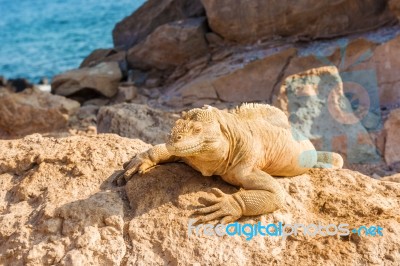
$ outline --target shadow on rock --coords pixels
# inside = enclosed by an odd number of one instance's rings
[[[236,188],[226,183],[216,176],[210,177],[205,177],[187,165],[182,163],[171,163],[169,164],[159,165],[143,175],[136,175],[126,184],[125,188],[128,199],[135,216],[139,216],[159,207],[165,204],[171,204],[178,208],[186,210],[193,210],[199,206],[198,198],[211,192],[212,187],[216,187],[229,194],[236,192]]]

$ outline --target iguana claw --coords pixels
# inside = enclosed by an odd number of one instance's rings
[[[212,204],[209,205],[209,206],[199,209],[194,213],[199,214],[206,214],[197,220],[197,223],[204,223],[212,221],[217,219],[221,219],[221,224],[225,224],[238,220],[242,215],[242,210],[240,206],[237,202],[232,195],[226,194],[217,188],[213,188],[212,191],[218,198],[212,197],[202,197],[202,199]]]
[[[139,173],[139,174],[143,174],[149,170],[151,168],[157,164],[153,162],[148,158],[147,158],[146,154],[139,154],[134,157],[123,165],[124,169],[124,170],[115,177],[114,182],[115,183],[119,186],[126,184],[126,182],[130,180],[134,174]]]

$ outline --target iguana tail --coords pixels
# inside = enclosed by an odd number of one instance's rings
[[[341,155],[337,153],[331,152],[317,151],[317,164],[313,167],[316,168],[328,168],[339,169],[343,167],[343,163],[344,163],[343,159]]]

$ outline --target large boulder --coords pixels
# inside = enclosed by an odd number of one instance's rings
[[[205,104],[209,104],[217,101],[236,102],[265,101],[269,101],[275,84],[285,66],[290,58],[296,54],[296,49],[282,49],[277,52],[275,48],[274,49],[258,50],[235,54],[206,68],[196,75],[187,75],[181,78],[167,88],[160,100],[161,102],[174,107],[181,107],[191,104],[197,106]]]
[[[260,39],[270,39],[277,36],[295,36],[309,38],[324,38],[348,34],[373,29],[395,20],[395,16],[388,7],[387,1],[373,0],[352,0],[326,1],[307,0],[299,1],[294,4],[290,4],[284,1],[271,1],[257,0],[251,1],[239,0],[202,0],[211,29],[226,39],[237,42],[251,42]]]
[[[61,130],[67,128],[69,117],[75,113],[79,108],[80,104],[77,102],[64,97],[55,95],[35,89],[27,89],[20,93],[13,93],[6,90],[0,90],[0,134],[11,137],[22,136],[38,132],[42,133],[47,132],[51,132]]]
[[[306,174],[291,178],[279,178],[278,182],[285,188],[286,207],[271,214],[242,218],[238,222],[265,225],[269,223],[325,225],[347,223],[350,230],[365,226],[381,226],[383,235],[366,235],[364,231],[354,232],[341,236],[304,235],[304,230],[287,237],[257,236],[248,241],[245,236],[205,236],[201,228],[198,237],[193,229],[188,235],[190,213],[200,206],[198,198],[210,193],[211,188],[216,187],[228,193],[232,193],[238,190],[217,177],[204,177],[186,165],[178,163],[158,166],[142,176],[136,176],[127,184],[126,189],[113,186],[111,182],[127,160],[151,146],[140,141],[124,138],[110,134],[101,134],[93,136],[77,136],[62,138],[46,138],[36,134],[18,140],[0,141],[0,265],[163,265],[167,263],[201,265],[256,265],[274,262],[278,265],[294,264],[299,265],[350,265],[357,264],[396,265],[400,258],[399,250],[400,226],[398,218],[400,214],[400,184],[392,182],[382,182],[349,170],[313,170]]]
[[[164,143],[174,123],[178,116],[174,114],[150,108],[146,105],[128,103],[114,105],[101,107],[97,115],[97,129],[98,133],[114,133],[124,137],[141,139],[149,143],[154,144]]]
[[[400,133],[399,135],[400,129],[400,109],[396,109],[391,112],[388,119],[385,123],[384,127],[386,138],[385,148],[384,151],[385,151],[384,155],[386,163],[390,165],[396,163],[400,163]]]
[[[65,72],[54,77],[51,85],[53,93],[64,96],[70,96],[86,90],[91,90],[107,97],[112,97],[118,92],[118,85],[122,77],[122,74],[119,66],[117,62],[104,62],[92,67],[85,67]]]
[[[148,0],[141,7],[129,16],[125,18],[116,25],[112,33],[113,35],[114,47],[128,49],[146,38],[149,34],[159,26],[166,23],[193,17],[204,16],[204,9],[200,1],[201,0]]]
[[[160,69],[165,69],[169,67],[177,66],[185,63],[190,60],[200,56],[207,52],[207,43],[205,38],[206,26],[204,18],[197,18],[193,19],[189,19],[172,22],[163,25],[154,30],[146,39],[129,50],[127,57],[128,63],[130,68],[147,68],[152,67]]]
[[[293,127],[314,142],[319,150],[335,151],[345,156],[347,163],[358,163],[379,162],[380,158],[377,152],[376,148],[367,131],[361,122],[366,116],[370,115],[367,108],[354,111],[351,104],[344,94],[343,87],[343,83],[338,70],[335,66],[328,66],[313,69],[287,77],[281,87],[275,105],[286,112]]]

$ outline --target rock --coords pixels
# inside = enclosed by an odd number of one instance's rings
[[[86,90],[91,90],[107,97],[112,97],[117,93],[119,81],[121,80],[122,74],[117,62],[104,62],[92,67],[86,67],[65,72],[54,77],[52,84],[52,92],[59,95],[68,96],[81,92],[82,93]]]
[[[399,250],[400,225],[398,219],[400,215],[400,183],[377,181],[361,174],[348,170],[315,169],[306,174],[291,178],[279,178],[278,182],[286,189],[286,207],[271,214],[241,218],[240,223],[255,223],[318,224],[325,225],[347,223],[351,229],[363,226],[379,226],[383,228],[383,236],[368,236],[351,232],[349,236],[304,236],[303,232],[286,238],[256,236],[250,240],[245,240],[245,236],[196,236],[194,231],[188,236],[188,224],[191,212],[199,207],[199,197],[207,194],[214,186],[230,194],[238,190],[216,177],[204,177],[186,165],[177,163],[158,166],[142,176],[136,176],[129,181],[125,189],[114,187],[111,182],[122,167],[123,163],[151,146],[137,140],[128,139],[111,134],[49,138],[34,134],[18,140],[0,141],[0,264],[5,265],[131,265],[164,264],[168,261],[173,264],[240,265],[257,265],[273,261],[277,264],[313,265],[324,264],[340,265],[363,264],[390,265],[400,260]]]
[[[39,132],[49,132],[61,130],[66,128],[68,123],[69,117],[77,111],[80,106],[78,102],[59,96],[53,95],[47,92],[42,92],[35,89],[27,89],[20,93],[12,93],[5,90],[0,90],[0,130],[5,132],[10,136],[16,137]]]
[[[400,26],[388,28],[362,35],[348,37],[327,42],[316,42],[303,49],[299,49],[298,56],[293,58],[288,65],[283,75],[284,77],[317,67],[329,65],[335,65],[339,70],[343,83],[345,92],[357,96],[360,105],[364,105],[370,108],[370,111],[379,114],[379,106],[391,108],[400,104],[400,94],[397,88],[400,83],[396,69],[400,68],[400,62],[398,52],[400,45]],[[373,126],[379,128],[379,122]],[[370,117],[371,122],[375,118]]]
[[[284,78],[310,69],[328,65],[335,65],[339,69],[339,73],[342,80],[344,93],[349,100],[354,112],[373,140],[379,154],[384,155],[385,139],[385,135],[383,131],[383,123],[391,109],[400,107],[400,96],[397,88],[399,83],[398,77],[396,69],[400,67],[396,53],[400,38],[400,28],[396,26],[394,27],[386,28],[366,34],[339,39],[331,41],[317,42],[299,48],[296,56],[292,58],[281,75]],[[274,89],[273,98],[281,98],[279,87],[283,80],[279,81]],[[287,109],[287,107],[281,106],[282,108]]]
[[[384,155],[386,163],[390,165],[400,161],[400,155],[399,151],[400,149],[400,133],[399,135],[400,127],[400,109],[394,109],[390,114],[388,119],[385,123],[384,128],[386,135],[385,151]]]
[[[127,82],[131,82],[136,86],[140,86],[144,85],[146,80],[148,76],[148,72],[137,69],[132,69],[128,71],[128,73]]]
[[[147,36],[145,40],[131,48],[128,52],[127,59],[130,68],[134,68],[145,69],[151,67],[161,69],[165,69],[169,67],[177,66],[185,63],[190,60],[200,56],[207,52],[207,43],[205,39],[205,18],[195,18],[171,22],[160,26]]]
[[[85,136],[61,138],[46,138],[36,133],[19,140],[7,141],[0,141],[0,181],[2,188],[0,196],[0,264],[5,265],[119,265],[127,251],[124,239],[124,203],[119,194],[109,183],[114,171],[122,167],[122,163],[138,152],[145,150],[150,146],[138,140],[130,140],[113,135]]]
[[[120,64],[124,64],[124,63],[126,59],[126,52],[124,51],[118,51],[115,49],[96,49],[87,56],[82,62],[79,67],[80,68],[87,67],[91,67],[103,62],[117,62]]]
[[[224,60],[216,63],[203,70],[200,69],[199,73],[185,75],[176,82],[167,88],[166,91],[160,100],[166,105],[176,107],[182,107],[186,105],[191,105],[198,106],[212,103],[218,100],[232,102],[269,101],[271,97],[273,88],[282,71],[290,58],[296,54],[296,49],[282,49],[279,51],[271,50],[260,50],[234,54],[228,57]]]
[[[304,0],[299,2],[295,5],[290,5],[285,2],[272,2],[259,0],[255,0],[250,2],[229,0],[202,0],[211,29],[225,39],[239,43],[253,42],[259,39],[271,39],[276,36],[294,36],[309,38],[326,38],[375,29],[383,25],[394,21],[395,17],[388,7],[387,1],[371,0],[366,1],[360,0],[342,0],[333,2],[327,1]]]
[[[371,76],[375,76],[379,92],[379,99],[376,99],[381,106],[386,106],[390,108],[393,105],[400,105],[400,91],[397,89],[400,84],[400,79],[397,73],[397,70],[400,66],[400,31],[393,33],[394,37],[379,43],[374,43],[370,42],[362,45],[360,45],[360,41],[349,43],[346,49],[346,55],[344,55],[348,63],[344,67],[343,72],[353,73],[353,78],[350,74],[348,78],[357,79],[359,83],[366,83],[374,80],[367,79],[367,74],[361,76],[360,73],[367,73],[368,70]],[[365,86],[368,91],[372,89],[366,86]]]
[[[161,85],[162,82],[161,79],[157,78],[148,78],[145,83],[145,87],[150,88],[155,88]]]
[[[380,160],[374,144],[360,120],[363,114],[354,112],[349,101],[345,96],[343,90],[343,84],[337,68],[334,65],[329,67],[322,67],[313,69],[287,77],[281,87],[276,105],[281,109],[287,113],[292,126],[306,137],[312,139],[318,150],[335,151],[345,156],[345,163],[361,163],[376,162]]]
[[[106,105],[110,103],[110,99],[106,98],[102,97],[104,98],[96,98],[88,100],[83,103],[83,106],[92,105],[101,107],[102,106]]]
[[[5,87],[7,83],[7,79],[3,76],[0,76],[0,87]]]
[[[381,178],[381,176],[377,175],[379,174],[373,173],[371,177],[375,179],[380,180]]]
[[[112,104],[116,104],[126,102],[128,102],[132,100],[137,96],[138,90],[134,85],[127,83],[128,84],[121,83],[119,87],[118,88],[118,92],[114,98],[112,100]]]
[[[97,117],[97,129],[99,133],[114,133],[124,137],[133,138],[139,138],[147,142],[154,144],[164,143],[175,121],[178,117],[177,115],[153,109],[145,105],[129,103],[115,105],[102,107],[99,111]]]
[[[277,78],[287,62],[295,53],[295,49],[289,49],[271,55],[264,58],[257,58],[257,54],[255,58],[251,58],[252,54],[245,54],[245,62],[239,63],[238,68],[230,73],[219,77],[211,83],[218,95],[220,100],[224,101],[233,102],[268,101],[270,100],[272,89]]]
[[[398,218],[400,214],[400,184],[392,182],[382,182],[349,170],[314,169],[307,174],[290,178],[279,178],[278,182],[286,189],[286,207],[271,214],[242,218],[238,222],[265,225],[269,223],[337,225],[341,223],[349,224],[348,228],[379,226],[383,228],[383,236],[368,236],[355,233],[345,236],[304,236],[304,231],[286,238],[281,237],[257,236],[245,241],[245,236],[196,236],[194,229],[188,236],[188,224],[192,211],[200,206],[199,197],[205,196],[214,186],[229,194],[238,190],[216,177],[204,177],[186,165],[179,163],[160,165],[142,176],[136,176],[129,181],[125,189],[114,187],[111,182],[124,163],[136,154],[145,150],[151,146],[139,141],[108,134],[59,138],[47,138],[35,133],[22,139],[0,142],[0,250],[0,265],[112,265],[163,264],[167,261],[177,264],[244,265],[257,265],[273,261],[277,264],[313,265],[322,264],[342,265],[363,264],[390,265],[400,260],[399,250],[400,225]]]
[[[390,168],[393,172],[392,174],[396,173],[400,173],[400,162],[396,162],[398,163],[395,163],[391,165],[390,164]]]
[[[335,65],[339,69],[339,73],[343,82],[344,93],[350,100],[352,107],[365,115],[361,120],[362,125],[371,133],[380,131],[382,127],[381,107],[392,109],[400,106],[400,100],[396,70],[399,56],[395,56],[400,38],[400,27],[398,26],[384,28],[377,31],[326,41],[319,41],[298,45],[287,44],[284,40],[273,45],[265,43],[244,46],[224,47],[212,51],[211,58],[207,55],[179,67],[163,82],[162,95],[158,102],[169,107],[180,108],[198,106],[204,104],[213,104],[219,101],[228,102],[263,101],[270,103],[279,95],[281,85],[285,77],[319,67]],[[135,78],[145,85],[146,75],[142,73]],[[194,61],[200,61],[205,63],[191,66]]]
[[[399,20],[400,18],[400,2],[397,0],[389,0],[389,7],[391,11],[392,12],[396,15]]]
[[[400,183],[400,173],[396,174],[390,176],[386,176],[382,178],[381,177],[381,181],[388,181]]]
[[[390,264],[392,259],[397,262],[400,258],[399,253],[394,251],[399,245],[397,239],[400,235],[400,225],[398,220],[400,203],[398,197],[400,190],[400,184],[379,181],[349,170],[312,170],[307,174],[291,178],[283,178],[277,179],[286,190],[286,208],[267,215],[243,218],[238,221],[242,224],[246,223],[255,224],[260,221],[263,226],[271,223],[298,224],[319,224],[323,225],[347,223],[351,229],[361,226],[380,225],[383,229],[383,236],[371,237],[351,233],[347,236],[304,236],[304,232],[285,238],[258,235],[247,241],[245,236],[206,236],[200,228],[200,235],[196,237],[196,229],[192,229],[190,235],[188,226],[191,213],[197,208],[203,206],[199,204],[198,199],[210,192],[212,187],[216,187],[227,193],[232,193],[238,190],[215,177],[211,178],[203,177],[185,164],[167,164],[155,168],[143,175],[131,179],[126,186],[126,191],[133,213],[133,218],[129,223],[128,232],[132,249],[127,256],[127,264],[163,264],[166,260],[176,264],[245,265],[259,265],[274,262],[278,265],[292,264],[297,265],[319,264],[350,265],[356,261],[362,264]]]
[[[223,40],[222,37],[217,34],[216,34],[213,32],[207,32],[205,36],[207,40],[207,41],[210,45],[211,46],[218,46],[223,44]]]
[[[112,33],[113,36],[114,46],[118,48],[128,49],[146,38],[155,29],[163,24],[192,17],[204,16],[204,9],[200,1],[201,0],[150,0],[145,2],[142,6],[129,16],[124,18],[123,20],[117,23]]]
[[[18,78],[14,79],[8,79],[7,82],[7,87],[8,87],[12,90],[16,92],[20,92],[23,91],[28,88],[32,88],[33,86],[27,79],[21,78]]]
[[[141,91],[141,96],[143,96],[151,99],[155,99],[159,98],[161,94],[159,89],[157,88],[149,89],[143,88]],[[146,103],[150,106],[153,106],[148,102]]]
[[[98,111],[100,107],[99,106],[91,105],[87,105],[80,107],[76,114],[79,119],[84,119],[88,117],[92,116],[96,117]]]

